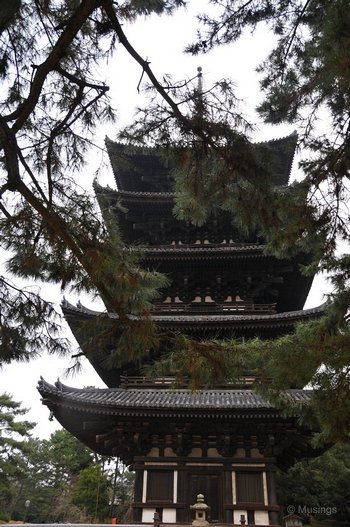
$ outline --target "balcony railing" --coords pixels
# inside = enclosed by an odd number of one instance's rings
[[[158,304],[153,304],[153,313],[175,313],[198,314],[203,313],[207,314],[211,313],[222,314],[272,314],[276,313],[276,304],[258,304],[239,301],[241,302],[225,302],[221,303],[211,302],[193,302],[189,303],[173,302]]]
[[[123,388],[168,388],[175,384],[175,376],[166,376],[154,378],[149,378],[145,376],[120,376],[120,386]],[[256,376],[248,375],[238,379],[235,383],[229,382],[215,385],[212,389],[230,389],[251,388],[256,379]],[[183,383],[177,388],[188,388],[188,380],[184,379]]]

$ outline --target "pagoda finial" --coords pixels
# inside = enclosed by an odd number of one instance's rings
[[[203,80],[202,67],[198,65],[197,70],[197,82],[198,80],[197,88],[195,104],[196,108],[195,109],[196,116],[202,118],[204,113],[203,94]]]
[[[197,68],[198,90],[199,95],[202,95],[203,91],[203,79],[202,68],[203,67],[199,66]]]

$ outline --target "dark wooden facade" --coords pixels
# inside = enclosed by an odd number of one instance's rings
[[[298,426],[296,418],[284,418],[280,411],[251,390],[252,379],[247,375],[240,383],[192,393],[186,388],[175,390],[170,386],[171,378],[149,380],[142,377],[141,367],[145,361],[156,358],[153,354],[138,363],[130,362],[109,370],[104,363],[109,350],[101,346],[88,356],[95,369],[108,386],[107,390],[75,390],[59,384],[54,387],[42,380],[38,386],[43,399],[63,426],[98,453],[118,456],[135,471],[134,522],[151,523],[155,512],[159,513],[162,523],[186,523],[191,521],[190,505],[194,503],[197,493],[203,493],[210,508],[210,522],[239,524],[240,516],[245,515],[247,523],[257,525],[278,525],[278,507],[274,483],[276,467],[290,466],[295,460],[313,453],[308,443],[310,432]],[[205,226],[199,228],[174,219],[171,169],[160,153],[150,149],[135,149],[108,141],[107,145],[118,189],[114,190],[95,185],[96,196],[107,225],[111,214],[116,214],[125,241],[147,243],[143,265],[168,274],[172,282],[153,306],[153,319],[164,331],[181,332],[199,338],[249,338],[253,337],[272,338],[292,330],[296,322],[321,316],[323,307],[302,311],[312,280],[301,273],[299,265],[307,263],[307,255],[301,255],[292,261],[278,260],[264,253],[264,241],[255,233],[245,236],[232,226],[231,218],[225,213],[210,218]],[[275,185],[287,185],[297,139],[293,136],[255,146],[256,155],[273,166],[271,177]],[[86,340],[85,323],[99,314],[80,305],[76,307],[64,301],[63,311],[83,351]],[[311,394],[302,390],[291,390],[285,395],[297,405],[307,404]],[[125,208],[115,207],[120,201]]]
[[[135,471],[134,522],[152,523],[154,513],[159,512],[163,523],[185,523],[191,520],[190,506],[198,493],[203,493],[211,508],[210,521],[239,524],[240,514],[245,514],[252,525],[278,525],[278,505],[276,500],[274,479],[277,466],[288,467],[299,457],[314,454],[308,443],[310,431],[297,425],[296,417],[287,419],[271,404],[249,389],[217,389],[192,392],[186,389],[176,390],[148,388],[74,389],[58,383],[53,386],[41,380],[38,387],[44,401],[65,428],[94,450],[105,455],[117,455]],[[307,404],[311,394],[304,390],[291,390],[284,395],[295,405]]]

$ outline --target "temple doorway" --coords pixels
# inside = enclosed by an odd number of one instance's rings
[[[219,495],[220,475],[215,475],[201,474],[190,474],[191,503],[196,503],[198,494],[203,494],[205,503],[211,507],[207,518],[209,521],[214,523],[219,521],[222,515],[219,500]]]

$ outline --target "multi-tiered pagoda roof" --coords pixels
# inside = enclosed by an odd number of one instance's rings
[[[245,235],[233,226],[230,215],[223,212],[211,217],[202,228],[176,219],[173,214],[174,200],[172,174],[172,168],[162,152],[152,148],[136,148],[113,142],[107,138],[106,143],[116,182],[117,190],[95,184],[95,191],[102,213],[108,227],[111,214],[116,215],[119,227],[126,242],[146,245],[142,265],[148,268],[157,270],[169,276],[171,284],[154,304],[152,316],[157,325],[164,331],[185,333],[196,338],[271,338],[293,331],[296,323],[302,320],[308,320],[322,315],[323,307],[308,310],[302,310],[312,283],[312,278],[301,273],[301,265],[307,263],[308,256],[302,254],[294,260],[280,260],[266,253],[264,241],[255,233]],[[293,134],[285,138],[254,145],[258,156],[272,165],[271,178],[276,185],[284,186],[288,184],[297,137]],[[97,349],[93,354],[90,348],[88,357],[104,381],[111,387],[118,387],[122,375],[140,375],[142,363],[128,363],[113,370],[105,365],[106,350]],[[62,307],[69,324],[83,350],[87,334],[85,329],[87,321],[98,317],[99,313],[85,308],[80,305],[76,307],[65,301]],[[114,315],[109,313],[112,325]]]
[[[310,400],[311,392],[296,390],[285,391],[284,398],[297,409],[295,417],[286,417],[282,411],[253,391],[249,375],[238,385],[217,386],[210,390],[194,392],[185,387],[175,390],[171,387],[172,377],[151,380],[143,377],[142,365],[155,357],[151,349],[149,356],[137,361],[128,360],[114,368],[107,366],[110,344],[86,353],[94,368],[109,388],[77,390],[60,384],[50,385],[43,380],[38,384],[43,400],[61,423],[77,437],[97,452],[119,456],[136,470],[134,521],[148,523],[155,511],[161,512],[163,523],[188,522],[190,505],[198,491],[207,494],[212,508],[212,520],[237,524],[242,510],[249,523],[260,525],[278,525],[278,514],[273,475],[276,466],[284,467],[313,451],[309,445],[310,431],[298,425],[298,411]],[[95,184],[95,192],[107,227],[113,228],[110,219],[114,213],[125,243],[145,245],[142,266],[168,274],[170,284],[153,305],[152,318],[163,334],[178,332],[200,339],[217,338],[273,338],[292,331],[297,323],[323,315],[323,307],[302,310],[312,283],[312,277],[303,275],[300,267],[308,262],[308,255],[302,254],[292,260],[278,259],[266,253],[264,240],[256,232],[245,236],[234,226],[228,213],[213,214],[204,226],[198,227],[173,217],[174,202],[172,168],[160,150],[132,147],[106,140],[106,144],[117,186],[116,190]],[[282,186],[288,185],[297,137],[293,134],[285,138],[253,145],[257,157],[270,168],[272,184]],[[90,336],[87,323],[98,319],[98,312],[63,301],[63,312],[84,353]],[[108,313],[111,326],[116,314]]]

